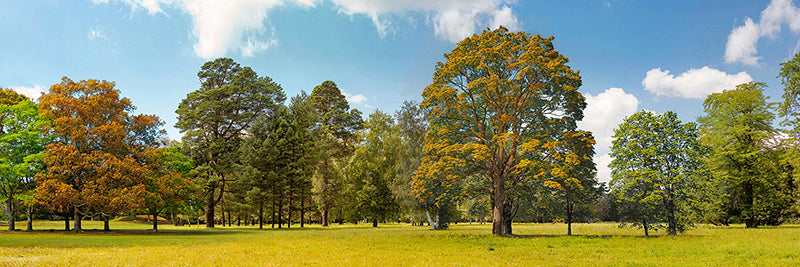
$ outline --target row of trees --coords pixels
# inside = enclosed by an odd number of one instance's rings
[[[327,81],[288,100],[279,84],[225,57],[204,64],[198,74],[201,86],[179,103],[177,128],[184,134],[181,142],[166,142],[160,119],[151,115],[130,115],[134,108],[127,98],[121,98],[111,82],[92,80],[77,82],[65,78],[34,103],[8,89],[2,91],[0,187],[12,230],[17,207],[24,207],[30,221],[35,210],[44,210],[74,221],[74,229],[81,230],[80,221],[87,217],[107,220],[121,214],[146,212],[155,218],[165,210],[189,215],[200,211],[207,227],[236,223],[285,226],[314,221],[326,226],[332,223],[397,220],[426,222],[435,229],[446,229],[450,220],[492,218],[492,234],[512,235],[512,221],[565,221],[571,235],[571,223],[601,216],[643,227],[646,232],[664,227],[673,235],[700,221],[724,224],[743,221],[747,227],[779,223],[798,215],[797,156],[800,55],[783,65],[784,103],[769,103],[762,83],[748,83],[708,97],[704,104],[706,114],[695,123],[681,123],[674,112],[659,114],[643,111],[627,117],[614,133],[611,193],[595,179],[593,134],[576,128],[586,106],[579,73],[566,65],[569,60],[554,49],[552,39],[520,32],[512,33],[502,27],[465,38],[436,67],[432,84],[424,89],[422,103],[407,102],[393,115],[377,110],[363,119],[360,111],[351,107],[335,83]],[[785,119],[789,135],[772,126],[776,113]]]

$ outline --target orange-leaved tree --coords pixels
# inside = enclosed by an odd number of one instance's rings
[[[458,200],[459,196],[431,194],[437,192],[425,186],[435,185],[445,189],[455,188],[464,183],[479,184],[490,194],[493,222],[492,233],[500,235],[512,234],[511,224],[515,199],[525,193],[533,181],[551,179],[554,175],[565,176],[567,164],[554,156],[564,159],[563,143],[568,141],[562,138],[566,133],[577,132],[576,122],[582,119],[586,99],[577,91],[582,82],[579,73],[566,65],[568,59],[554,49],[552,39],[520,32],[513,33],[501,27],[495,31],[485,30],[462,41],[449,53],[445,54],[445,61],[437,63],[432,83],[424,89],[422,107],[428,111],[430,128],[426,136],[424,146],[425,157],[414,178],[414,193],[422,200]],[[456,190],[443,190],[447,194],[463,194]]]
[[[94,80],[86,80],[75,82],[64,76],[61,83],[53,85],[40,99],[40,112],[44,118],[50,119],[53,123],[45,129],[55,137],[55,142],[46,147],[44,160],[47,170],[36,177],[40,183],[36,193],[39,203],[52,210],[72,213],[74,218],[73,230],[81,230],[81,221],[84,216],[100,216],[104,218],[108,230],[108,218],[120,212],[139,208],[145,195],[144,180],[148,174],[143,154],[147,150],[160,145],[163,141],[164,131],[158,129],[164,124],[157,117],[149,115],[130,115],[134,108],[128,98],[121,97],[113,82]]]

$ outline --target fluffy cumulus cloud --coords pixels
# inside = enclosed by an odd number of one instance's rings
[[[352,105],[357,104],[363,104],[367,105],[365,103],[368,99],[368,98],[361,94],[358,94],[354,95],[344,92],[343,93],[343,94],[348,102]]]
[[[115,0],[128,4],[135,10],[141,8],[147,10],[150,15],[164,13],[162,6],[168,5],[187,11],[193,18],[193,31],[196,41],[194,48],[197,55],[204,58],[218,57],[230,52],[238,52],[245,56],[251,56],[278,44],[274,28],[268,26],[268,14],[274,8],[285,3],[280,0]],[[519,30],[520,24],[510,5],[517,0],[441,0],[437,1],[419,0],[330,0],[340,13],[348,15],[364,15],[371,19],[379,35],[383,37],[392,32],[392,18],[412,13],[423,14],[428,17],[428,23],[433,25],[435,36],[455,43],[485,27],[495,28],[502,25],[512,30]],[[294,4],[307,8],[315,7],[324,0],[293,0]],[[108,3],[110,0],[92,0],[97,4]]]
[[[638,107],[639,102],[637,98],[631,94],[626,93],[623,89],[617,88],[610,88],[594,97],[593,95],[585,94],[587,106],[584,112],[584,117],[582,121],[578,122],[578,127],[584,130],[591,131],[597,142],[596,146],[598,154],[607,152],[611,144],[614,128],[624,120],[624,118],[636,112]]]
[[[46,88],[44,86],[38,85],[33,86],[35,87],[12,87],[10,88],[20,94],[27,96],[27,97],[32,99],[35,101],[43,94]]]
[[[691,69],[677,76],[670,74],[670,71],[658,68],[648,71],[642,83],[645,89],[659,96],[675,96],[679,97],[700,99],[704,98],[710,94],[720,92],[726,89],[733,89],[736,85],[748,82],[754,80],[746,72],[742,72],[735,74],[728,74],[722,71],[707,67],[697,69]]]
[[[626,93],[623,89],[617,88],[610,88],[594,97],[593,95],[585,94],[587,106],[584,112],[584,119],[577,124],[580,129],[591,131],[597,142],[596,149],[598,156],[593,159],[597,168],[597,177],[600,182],[607,182],[610,180],[610,170],[607,166],[611,160],[608,154],[611,145],[614,130],[626,117],[631,115],[637,111],[639,102],[637,98],[631,94]]]
[[[759,39],[763,37],[776,38],[785,24],[794,34],[800,33],[800,9],[790,0],[772,0],[765,10],[761,11],[759,23],[754,22],[752,18],[746,17],[742,26],[735,27],[730,34],[726,45],[725,58],[726,62],[731,63],[737,62],[749,65],[757,65],[760,58],[757,55],[757,44]]]

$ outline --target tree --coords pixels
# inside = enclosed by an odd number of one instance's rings
[[[317,127],[321,130],[317,142],[320,152],[317,176],[321,178],[319,182],[319,196],[322,213],[321,223],[324,227],[329,225],[329,213],[331,208],[342,204],[337,202],[341,189],[332,178],[337,176],[337,167],[342,164],[342,160],[353,153],[357,131],[362,128],[361,112],[356,109],[350,109],[348,102],[335,83],[331,81],[326,81],[314,88],[309,98],[319,119]]]
[[[193,167],[191,160],[189,157],[181,153],[180,148],[176,146],[169,146],[149,149],[145,151],[144,156],[145,163],[147,167],[147,172],[144,177],[145,195],[143,205],[147,210],[149,215],[153,216],[153,230],[158,231],[158,217],[165,209],[178,207],[184,205],[186,201],[195,190],[194,186],[188,178],[188,173]]]
[[[675,112],[670,111],[658,114],[643,110],[626,118],[615,131],[610,155],[614,158],[611,163],[612,173],[611,189],[618,199],[633,208],[636,212],[632,220],[643,227],[646,236],[651,225],[666,221],[668,235],[674,235],[685,230],[690,224],[687,205],[691,194],[690,190],[695,187],[695,181],[706,178],[702,161],[707,149],[699,143],[696,123],[682,123]]]
[[[383,221],[398,212],[399,207],[389,187],[396,174],[395,167],[397,160],[397,148],[399,144],[399,136],[395,135],[393,129],[394,123],[392,117],[388,114],[377,110],[370,114],[366,124],[365,140],[356,150],[353,157],[348,165],[347,175],[349,179],[353,210],[362,214],[366,218],[370,218],[373,223],[373,227],[377,227],[378,221]]]
[[[581,81],[580,76],[565,64],[569,60],[554,49],[552,39],[522,32],[512,33],[502,27],[493,31],[485,30],[479,35],[474,35],[458,43],[457,47],[445,56],[446,61],[437,63],[432,83],[424,89],[422,106],[429,114],[430,129],[425,138],[425,158],[414,180],[438,180],[448,184],[461,179],[484,179],[489,182],[485,186],[491,197],[493,225],[492,234],[512,235],[513,202],[529,179],[543,179],[561,167],[548,159],[564,134],[576,131],[575,123],[582,119],[586,100],[578,91]],[[415,188],[416,195],[424,197],[429,192],[421,188]]]
[[[45,127],[47,133],[52,133],[55,139],[54,143],[47,145],[43,160],[48,169],[36,176],[39,183],[37,190],[37,201],[50,209],[62,212],[71,210],[74,215],[74,230],[81,231],[81,219],[85,216],[103,215],[106,220],[106,230],[108,218],[118,212],[139,208],[144,193],[142,179],[145,169],[141,161],[141,154],[145,149],[164,141],[160,137],[166,133],[162,130],[156,130],[163,124],[157,117],[149,115],[129,115],[135,109],[128,98],[121,98],[113,82],[94,80],[85,80],[76,82],[64,77],[61,83],[54,85],[39,100],[40,113],[44,118],[52,121],[52,125]]]
[[[800,57],[800,53],[798,53],[790,60],[781,64],[781,69],[778,76],[781,80],[782,84],[784,87],[782,96],[783,100],[778,107],[778,114],[786,119],[783,121],[783,125],[792,128],[789,130],[793,133],[794,137],[800,137]]]
[[[25,97],[7,89],[0,88],[0,124],[0,197],[5,203],[9,231],[15,231],[16,208],[21,204],[22,197],[30,194],[35,187],[34,177],[42,168],[41,159],[44,148],[51,138],[43,134],[42,129],[48,122],[39,116],[37,106]],[[33,215],[31,209],[26,209],[29,218]],[[31,220],[29,219],[28,230],[32,230]]]
[[[276,106],[282,104],[285,98],[281,87],[268,77],[259,77],[250,67],[242,67],[230,58],[220,58],[213,61],[206,62],[198,73],[201,84],[201,88],[188,94],[182,101],[176,111],[178,118],[176,126],[184,134],[183,141],[196,165],[193,171],[194,183],[202,187],[206,216],[206,227],[214,227],[215,209],[223,198],[226,183],[234,178],[234,167],[239,158],[237,151],[243,137],[258,116],[275,112]]]
[[[600,190],[597,186],[596,173],[595,165],[593,161],[595,140],[589,132],[578,131],[566,134],[562,137],[561,149],[557,149],[562,153],[554,153],[555,165],[562,161],[562,167],[555,170],[564,170],[555,172],[543,183],[548,187],[554,190],[557,197],[560,200],[568,227],[567,236],[572,234],[572,224],[575,220],[576,214],[588,214],[589,206],[592,203],[599,197]]]
[[[701,141],[712,148],[708,163],[714,175],[725,182],[728,199],[725,209],[731,218],[743,220],[747,228],[754,228],[768,218],[770,213],[786,209],[788,205],[782,183],[778,178],[779,168],[773,157],[776,131],[771,124],[775,116],[772,111],[772,104],[767,102],[768,98],[762,94],[765,87],[763,83],[751,82],[739,85],[734,89],[710,95],[704,102],[705,115],[698,119],[701,126]]]
[[[419,107],[418,103],[411,101],[404,101],[403,106],[395,114],[396,125],[394,130],[401,140],[397,150],[396,174],[390,186],[394,197],[397,201],[401,211],[405,217],[415,222],[419,222],[425,220],[418,214],[425,208],[413,194],[411,185],[414,172],[419,168],[424,154],[423,149],[424,136],[428,129],[427,121],[423,112]]]

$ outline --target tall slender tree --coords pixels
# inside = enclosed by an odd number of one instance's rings
[[[198,74],[201,84],[200,89],[189,93],[176,110],[178,117],[176,127],[184,134],[183,141],[191,155],[196,166],[194,170],[194,182],[203,188],[203,199],[205,206],[206,227],[214,227],[215,211],[217,206],[223,198],[226,188],[226,183],[234,179],[234,167],[239,158],[237,151],[243,137],[257,117],[274,113],[277,106],[283,103],[285,97],[281,87],[268,77],[259,77],[250,67],[242,67],[230,58],[220,58],[204,64]]]
[[[324,227],[329,225],[330,210],[335,207],[341,207],[342,203],[337,203],[342,187],[336,184],[341,181],[334,181],[337,176],[337,166],[341,166],[345,158],[352,155],[357,136],[357,131],[361,129],[363,122],[361,116],[361,112],[356,109],[351,109],[345,97],[334,82],[326,81],[314,88],[309,98],[319,119],[317,126],[320,132],[317,143],[320,152],[319,163],[316,173],[319,178],[318,187],[319,204],[322,214],[321,223]]]

